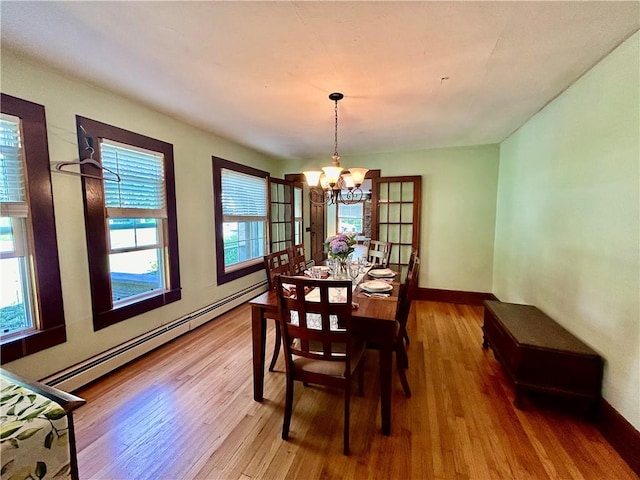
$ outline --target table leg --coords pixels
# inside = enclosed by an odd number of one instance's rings
[[[390,343],[384,342],[379,349],[380,377],[381,413],[381,419],[382,433],[386,435],[391,435],[391,406],[392,376],[392,349]]]
[[[254,305],[252,308],[252,336],[253,358],[253,372],[254,394],[254,400],[261,403],[263,399],[264,381],[265,353],[266,335],[266,320],[263,314],[263,309]]]

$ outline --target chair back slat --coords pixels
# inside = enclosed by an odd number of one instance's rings
[[[351,346],[350,328],[352,315],[352,283],[348,280],[329,280],[313,279],[302,277],[281,275],[276,280],[280,309],[280,324],[287,361],[292,361],[293,356],[305,357],[309,359],[347,362],[346,368],[349,368],[349,361]],[[295,287],[295,294],[290,294],[283,288],[282,284]],[[299,292],[310,292],[316,290],[313,300],[310,295],[300,295]],[[320,301],[316,300],[319,292]]]
[[[385,267],[389,266],[388,265],[391,249],[391,243],[377,240],[370,240],[369,243],[366,258],[367,256],[367,261],[375,265],[380,265]]]
[[[418,286],[418,280],[420,261],[414,251],[410,258],[407,274],[405,281],[401,286],[398,301],[396,317],[400,325],[400,330],[399,334],[400,338],[404,337],[404,332],[406,328],[412,301],[416,298]]]
[[[290,267],[290,275],[303,275],[306,268],[306,262],[304,246],[303,244],[300,244],[289,247]]]
[[[275,278],[280,275],[287,275],[291,272],[289,249],[278,251],[264,256],[264,263],[268,284],[269,290],[275,289],[276,285]]]

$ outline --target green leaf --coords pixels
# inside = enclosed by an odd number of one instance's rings
[[[66,416],[66,412],[61,408],[55,408],[45,413],[45,417],[50,420],[56,420],[62,418]]]
[[[13,390],[18,386],[14,384],[8,384],[8,385],[0,391],[3,393],[9,390]]]
[[[6,413],[7,416],[11,416],[15,415],[15,405],[13,405]]]
[[[1,397],[0,400],[0,404],[4,404],[5,403],[12,398],[16,397],[19,393],[17,392],[13,392],[11,393],[10,393]]]
[[[45,407],[40,407],[35,410],[27,415],[19,418],[19,420],[23,421],[35,419],[39,415],[47,409],[46,405]]]
[[[69,433],[66,431],[60,434],[59,432],[59,434],[57,443],[58,445],[63,444],[68,444],[69,442],[67,433]]]
[[[16,415],[19,417],[23,415],[24,413],[33,407],[33,405],[29,405],[19,411]],[[16,406],[19,403],[21,402],[16,402]]]
[[[16,437],[19,440],[25,440],[29,438],[42,429],[42,427],[37,427],[39,428],[31,428],[19,433]]]
[[[28,398],[32,404],[34,403],[37,397],[38,396],[34,394],[31,394],[27,395]]]
[[[71,468],[69,463],[62,466],[59,471],[55,474],[53,478],[60,477],[68,478],[70,475]]]
[[[51,449],[51,448],[54,438],[53,430],[46,435],[44,445],[47,449]]]
[[[0,429],[0,439],[3,439],[11,435],[21,428],[23,424],[21,424],[23,423],[18,421],[14,421],[2,425]]]
[[[4,475],[8,469],[15,461],[15,459],[10,460],[10,461],[3,465],[0,471],[0,475]]]
[[[36,465],[35,473],[39,479],[41,479],[46,475],[47,469],[46,465],[44,462],[38,461]]]

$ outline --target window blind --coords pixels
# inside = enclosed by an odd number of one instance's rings
[[[101,145],[101,158],[103,166],[117,173],[120,177],[121,182],[104,181],[105,203],[106,208],[116,208],[158,210],[166,211],[164,168],[164,159],[162,155],[153,152],[136,149],[109,141],[102,140]]]
[[[237,217],[263,219],[267,217],[267,179],[250,175],[227,169],[221,169],[222,196],[222,210],[225,220],[237,219]]]
[[[23,153],[20,132],[20,123],[19,119],[13,120],[4,115],[0,119],[0,202],[26,202],[26,194],[24,178]]]
[[[363,203],[356,203],[352,204],[338,204],[339,212],[339,216],[347,218],[361,218],[363,213]]]

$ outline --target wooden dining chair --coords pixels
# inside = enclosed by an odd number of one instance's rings
[[[396,355],[396,365],[399,377],[404,393],[406,397],[411,397],[411,391],[406,374],[408,366],[408,358],[405,345],[405,341],[406,329],[410,311],[412,298],[412,294],[417,287],[417,278],[419,270],[419,260],[416,255],[414,261],[410,264],[405,281],[400,287],[396,312],[396,319],[398,323],[398,329],[393,342],[393,350]],[[380,346],[374,343],[369,343],[366,348],[377,349]]]
[[[293,407],[294,389],[294,382],[299,381],[305,384],[315,384],[344,389],[344,442],[343,451],[345,455],[349,455],[349,427],[351,384],[353,375],[358,372],[359,394],[363,395],[363,355],[366,347],[363,341],[355,339],[351,333],[352,307],[352,285],[350,280],[330,280],[312,279],[296,276],[281,276],[276,280],[280,311],[280,326],[283,339],[286,363],[286,394],[282,438],[288,439]],[[312,289],[307,295],[299,293],[308,291]],[[293,287],[296,294],[290,293]],[[287,289],[283,288],[283,284],[287,284]]]
[[[290,275],[303,275],[307,267],[305,255],[304,244],[300,244],[289,247],[290,267]]]
[[[406,279],[401,288],[399,299],[398,308],[396,312],[396,318],[399,324],[399,328],[396,347],[399,354],[399,358],[405,369],[408,368],[408,358],[405,344],[409,345],[409,339],[407,331],[407,327],[411,309],[412,301],[417,297],[419,271],[420,265],[420,260],[416,254],[409,265]],[[408,383],[405,392],[407,394]]]
[[[387,267],[389,260],[391,248],[392,243],[376,240],[369,240],[368,250],[366,256],[368,262],[372,264]]]
[[[416,272],[413,279],[414,282],[408,292],[409,297],[411,301],[415,300],[417,298],[418,288],[418,276]],[[417,258],[417,249],[413,248],[411,253],[408,265],[407,274],[407,279],[409,276],[409,272],[415,268],[414,264]],[[407,346],[410,344],[410,340],[407,329],[405,329],[404,338]]]
[[[267,277],[268,287],[271,291],[276,289],[276,278],[281,275],[288,275],[291,271],[289,250],[285,249],[264,256],[264,264]],[[278,322],[278,318],[272,318],[275,322],[275,341],[272,358],[269,367],[269,371],[273,371],[279,355],[281,342],[281,333]]]

